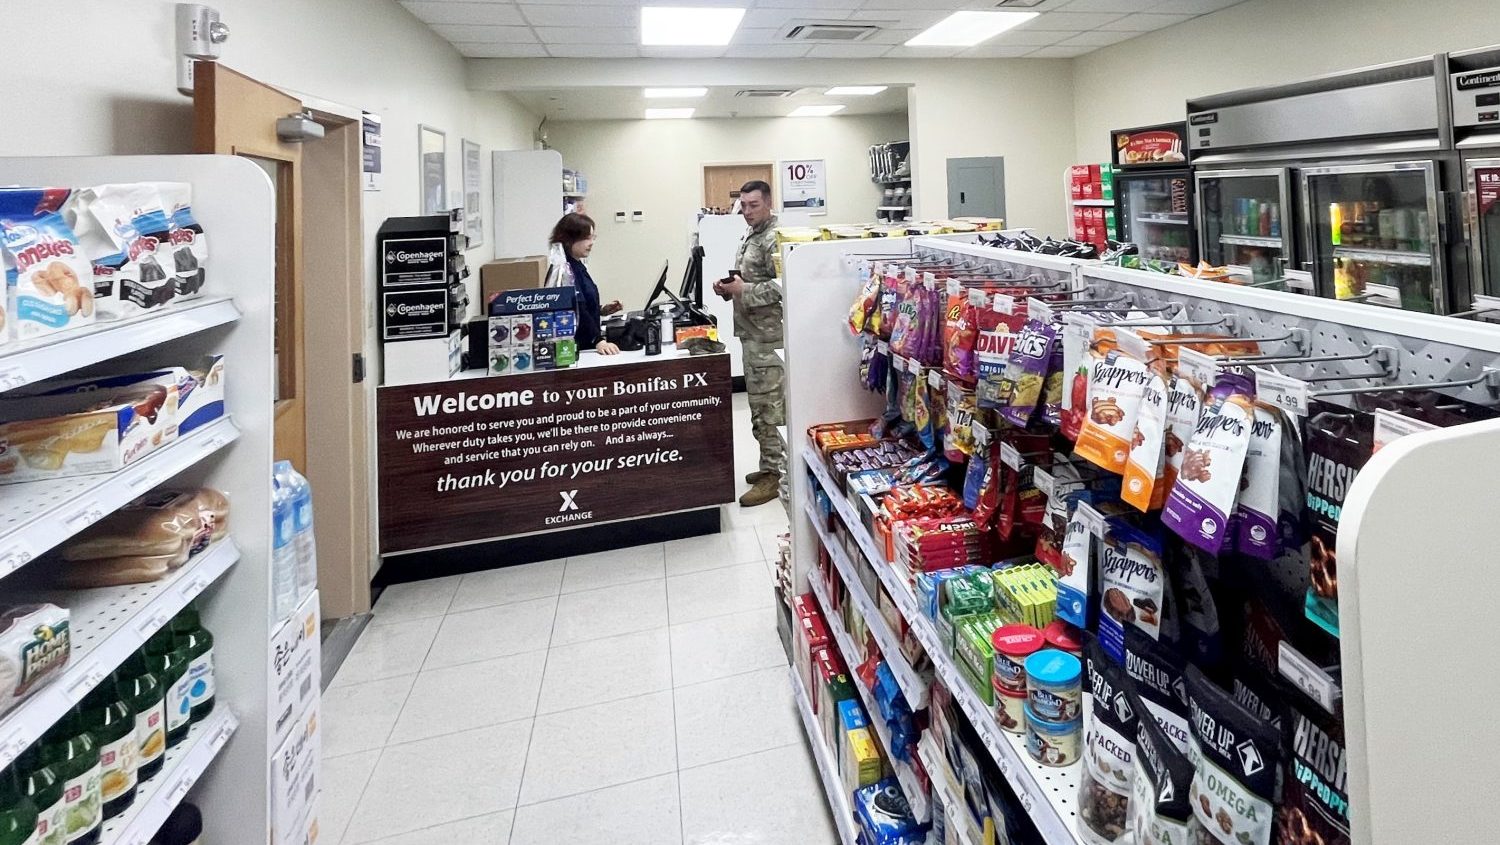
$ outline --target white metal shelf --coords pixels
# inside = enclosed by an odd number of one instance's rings
[[[999,727],[992,710],[969,685],[958,669],[951,654],[944,648],[932,621],[918,611],[913,593],[897,576],[845,497],[833,486],[816,453],[809,447],[804,450],[804,460],[819,478],[838,512],[932,661],[935,671],[975,729],[989,754],[1014,791],[1044,840],[1055,845],[1077,845],[1076,804],[1081,763],[1063,768],[1041,766],[1026,753],[1024,736],[1006,732]]]
[[[982,838],[981,833],[975,829],[966,812],[966,803],[960,792],[957,780],[942,753],[937,747],[930,733],[924,733],[918,744],[918,753],[929,776],[934,794],[939,796],[945,808],[948,829],[953,830],[959,845],[980,845]]]
[[[47,551],[59,545],[151,489],[191,467],[239,437],[240,430],[231,417],[220,418],[116,472],[0,486],[0,577],[4,577]]]
[[[1185,226],[1190,225],[1189,215],[1185,213],[1142,213],[1135,216],[1135,221],[1164,225],[1176,225]]]
[[[879,206],[878,211],[911,211],[913,207],[906,205],[900,205],[898,206]]]
[[[825,741],[813,711],[804,682],[794,665],[789,670],[793,691],[803,726],[817,766],[835,823],[841,845],[856,845],[857,837],[851,805],[851,796],[846,793],[833,754]]]
[[[851,682],[864,706],[871,727],[882,746],[905,796],[914,818],[924,825],[930,820],[930,801],[911,765],[896,758],[890,732],[883,719],[872,691],[868,689],[857,675],[853,668],[859,664],[857,647],[844,626],[842,615],[834,609],[825,585],[819,577],[808,578],[810,587],[823,613],[831,633],[850,670]]]
[[[239,725],[238,718],[220,701],[211,715],[191,728],[187,740],[166,751],[164,767],[152,779],[138,783],[136,799],[126,811],[102,825],[100,845],[149,845],[152,838],[212,763]]]
[[[0,719],[0,770],[7,766],[125,660],[240,559],[240,550],[231,537],[211,546],[164,579],[151,583],[73,591],[48,592],[36,595],[70,610],[71,655],[64,671]]]
[[[1094,207],[1106,207],[1113,208],[1116,204],[1114,200],[1108,199],[1071,199],[1070,203],[1075,206]]]
[[[925,708],[929,702],[930,680],[916,670],[901,651],[899,634],[891,630],[884,616],[880,614],[877,603],[866,591],[856,566],[825,528],[809,501],[806,507],[806,514],[846,584],[851,599],[858,607],[910,706],[914,710]],[[886,590],[899,605],[899,593],[887,585]]]
[[[1334,257],[1364,263],[1372,263],[1402,266],[1432,266],[1432,254],[1424,252],[1360,248],[1356,247],[1334,246],[1332,252]]]
[[[229,297],[217,297],[191,301],[123,320],[96,323],[89,327],[65,332],[15,344],[0,352],[0,391],[7,391],[35,382],[238,320],[241,312]]]
[[[1219,237],[1219,243],[1229,245],[1276,248],[1282,248],[1284,244],[1282,237],[1270,237],[1230,234],[1224,234]]]

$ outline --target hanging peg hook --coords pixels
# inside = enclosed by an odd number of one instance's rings
[[[1409,390],[1435,390],[1465,388],[1484,385],[1491,401],[1483,404],[1493,404],[1500,396],[1500,369],[1485,366],[1478,376],[1468,379],[1422,384],[1403,384],[1369,387],[1322,390],[1309,394],[1316,398],[1340,395],[1358,395]]]

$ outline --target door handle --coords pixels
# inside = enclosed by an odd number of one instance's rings
[[[965,205],[966,201],[966,192],[960,191],[960,203]]]

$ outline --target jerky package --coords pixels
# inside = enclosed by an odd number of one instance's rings
[[[1159,723],[1149,717],[1137,720],[1137,727],[1129,827],[1135,845],[1189,845],[1188,826],[1193,814],[1188,798],[1195,769],[1185,749],[1179,747],[1163,732]],[[1133,690],[1127,693],[1127,700],[1139,713],[1144,704]]]
[[[1186,753],[1189,745],[1189,705],[1185,677],[1186,665],[1182,658],[1167,646],[1132,628],[1127,628],[1125,635],[1125,670],[1148,713],[1180,752]]]
[[[1311,585],[1306,604],[1306,615],[1315,623],[1334,636],[1338,636],[1337,575],[1336,538],[1344,499],[1355,477],[1373,452],[1373,419],[1369,415],[1326,412],[1313,417],[1307,425],[1307,508],[1311,521],[1309,564]]]
[[[1097,638],[1090,637],[1085,645],[1084,728],[1084,765],[1080,775],[1079,798],[1079,831],[1082,841],[1095,844],[1116,842],[1126,830],[1137,722],[1141,713],[1130,706],[1126,695],[1130,682],[1120,666],[1103,651]]]
[[[1283,789],[1283,800],[1277,816],[1278,840],[1281,845],[1347,845],[1351,843],[1343,721],[1297,691],[1288,692],[1289,723],[1285,731],[1288,750],[1288,770]]]
[[[1194,667],[1188,667],[1187,674],[1192,731],[1189,752],[1195,771],[1189,794],[1193,815],[1189,828],[1194,842],[1224,845],[1270,845],[1274,822],[1274,809],[1279,797],[1281,754],[1279,733],[1260,719],[1246,711]]]
[[[1153,638],[1159,637],[1166,596],[1161,554],[1162,550],[1159,537],[1117,518],[1107,521],[1106,534],[1099,548],[1100,599],[1099,636],[1106,651],[1117,662],[1124,663],[1124,628],[1132,625]]]
[[[1225,372],[1218,379],[1210,393],[1210,398],[1185,453],[1181,471],[1164,507],[1162,522],[1189,543],[1215,556],[1224,548],[1229,532],[1229,522],[1238,493],[1253,420],[1253,388],[1249,379]]]

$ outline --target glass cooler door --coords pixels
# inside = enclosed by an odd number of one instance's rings
[[[1143,258],[1174,262],[1192,262],[1195,245],[1192,230],[1190,175],[1183,170],[1166,174],[1116,174],[1116,189],[1121,199],[1121,240],[1137,244]]]
[[[1255,283],[1279,278],[1292,259],[1292,229],[1286,213],[1290,208],[1289,170],[1281,168],[1221,171],[1200,171],[1196,173],[1196,204],[1201,259],[1214,266],[1233,265],[1249,268]]]
[[[1500,296],[1500,158],[1468,161],[1466,169],[1466,179],[1469,196],[1469,238],[1476,293],[1492,296]]]
[[[1303,198],[1308,230],[1308,251],[1313,263],[1318,295],[1336,299],[1368,301],[1409,310],[1436,313],[1448,310],[1443,299],[1442,251],[1438,230],[1436,166],[1432,161],[1303,168]]]

